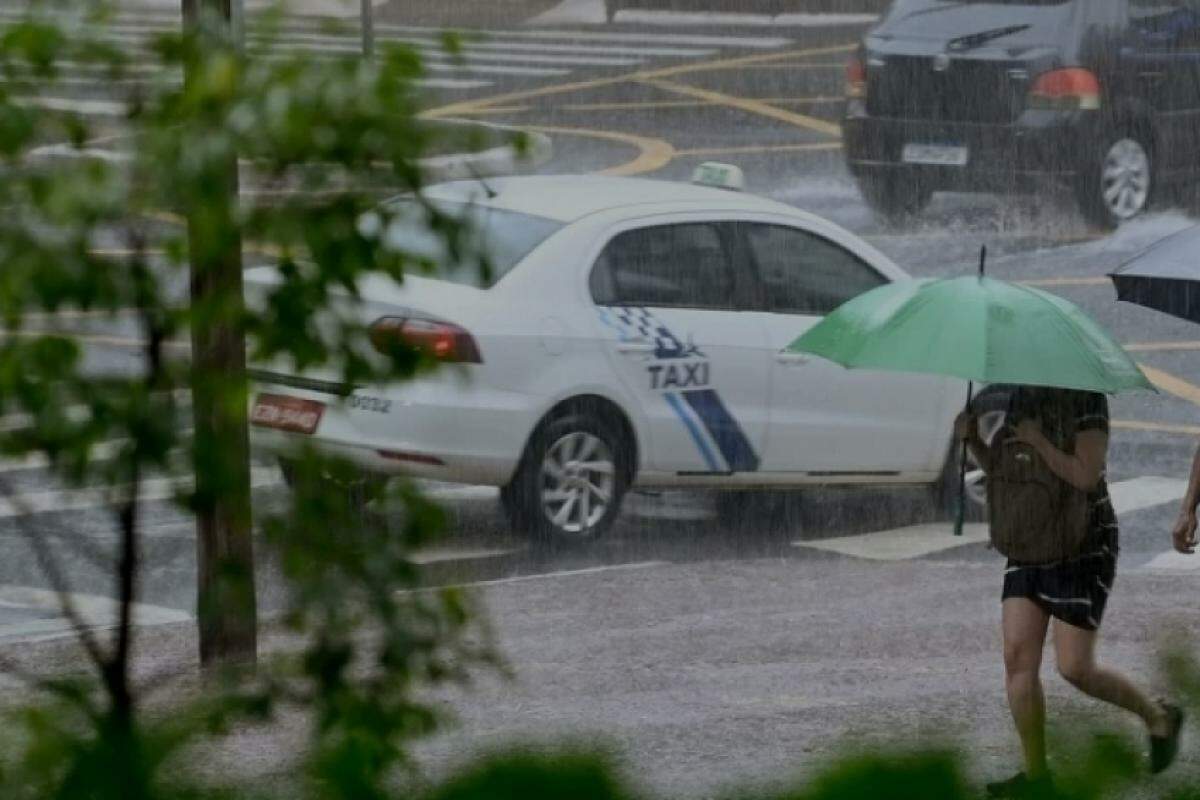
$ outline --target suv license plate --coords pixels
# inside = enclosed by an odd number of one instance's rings
[[[906,163],[945,166],[966,166],[968,162],[968,148],[959,146],[948,146],[910,143],[904,146],[901,159]]]
[[[250,418],[251,424],[301,434],[311,434],[315,432],[322,418],[325,408],[324,404],[304,399],[272,394],[259,394],[252,410]]]

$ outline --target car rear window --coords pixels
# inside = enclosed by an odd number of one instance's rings
[[[481,288],[490,288],[507,274],[541,243],[563,227],[563,223],[537,216],[470,203],[438,201],[432,203],[442,213],[465,224],[468,232],[465,250],[469,257],[459,258],[448,252],[444,240],[430,229],[429,215],[421,204],[410,198],[402,198],[390,202],[387,209],[395,215],[385,234],[385,243],[396,250],[433,261],[437,267],[431,277]],[[474,256],[481,253],[487,261],[484,269]]]

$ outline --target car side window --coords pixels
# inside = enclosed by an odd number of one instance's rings
[[[849,299],[886,283],[886,279],[873,268],[844,248],[816,234],[791,227],[756,223],[745,225],[746,239],[756,263],[764,289],[764,311],[815,316],[824,316]]]
[[[718,226],[708,223],[687,223],[649,227],[620,233],[611,240],[595,263],[589,280],[593,300],[599,305],[626,305],[715,309],[733,308],[733,285],[729,257]]]
[[[1147,49],[1158,51],[1185,51],[1192,52],[1200,50],[1200,0],[1129,0],[1130,22],[1133,29],[1140,34]]]

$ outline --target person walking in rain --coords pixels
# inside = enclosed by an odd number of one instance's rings
[[[1148,727],[1152,772],[1160,772],[1169,766],[1177,753],[1183,714],[1179,706],[1152,699],[1123,675],[1096,664],[1095,651],[1098,632],[1115,576],[1118,551],[1118,525],[1105,480],[1109,425],[1107,400],[1103,394],[1050,388],[1018,387],[1012,395],[1005,423],[989,444],[981,440],[977,418],[966,411],[956,421],[956,438],[965,441],[988,476],[989,511],[994,547],[1009,557],[1004,574],[1002,598],[1002,626],[1007,697],[1024,754],[1025,770],[1011,779],[987,785],[990,797],[1017,797],[1053,789],[1046,762],[1044,696],[1039,674],[1045,641],[1051,626],[1058,670],[1065,679],[1082,692],[1137,714]],[[1200,490],[1200,478],[1192,482]]]

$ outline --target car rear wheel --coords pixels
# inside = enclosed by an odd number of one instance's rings
[[[1152,151],[1149,145],[1150,138],[1142,129],[1128,128],[1107,137],[1090,164],[1086,165],[1077,185],[1079,208],[1089,223],[1105,230],[1113,229],[1144,212],[1151,202],[1154,185]]]
[[[603,420],[573,413],[551,422],[535,433],[513,480],[501,493],[501,502],[515,528],[528,532],[535,540],[564,544],[575,544],[593,541],[606,533],[617,517],[628,483],[628,475],[620,459],[623,443],[620,430]]]
[[[910,176],[889,172],[884,174],[863,176],[859,180],[859,187],[862,195],[867,204],[881,221],[889,225],[901,225],[911,220],[922,212],[932,199],[933,191]]]

